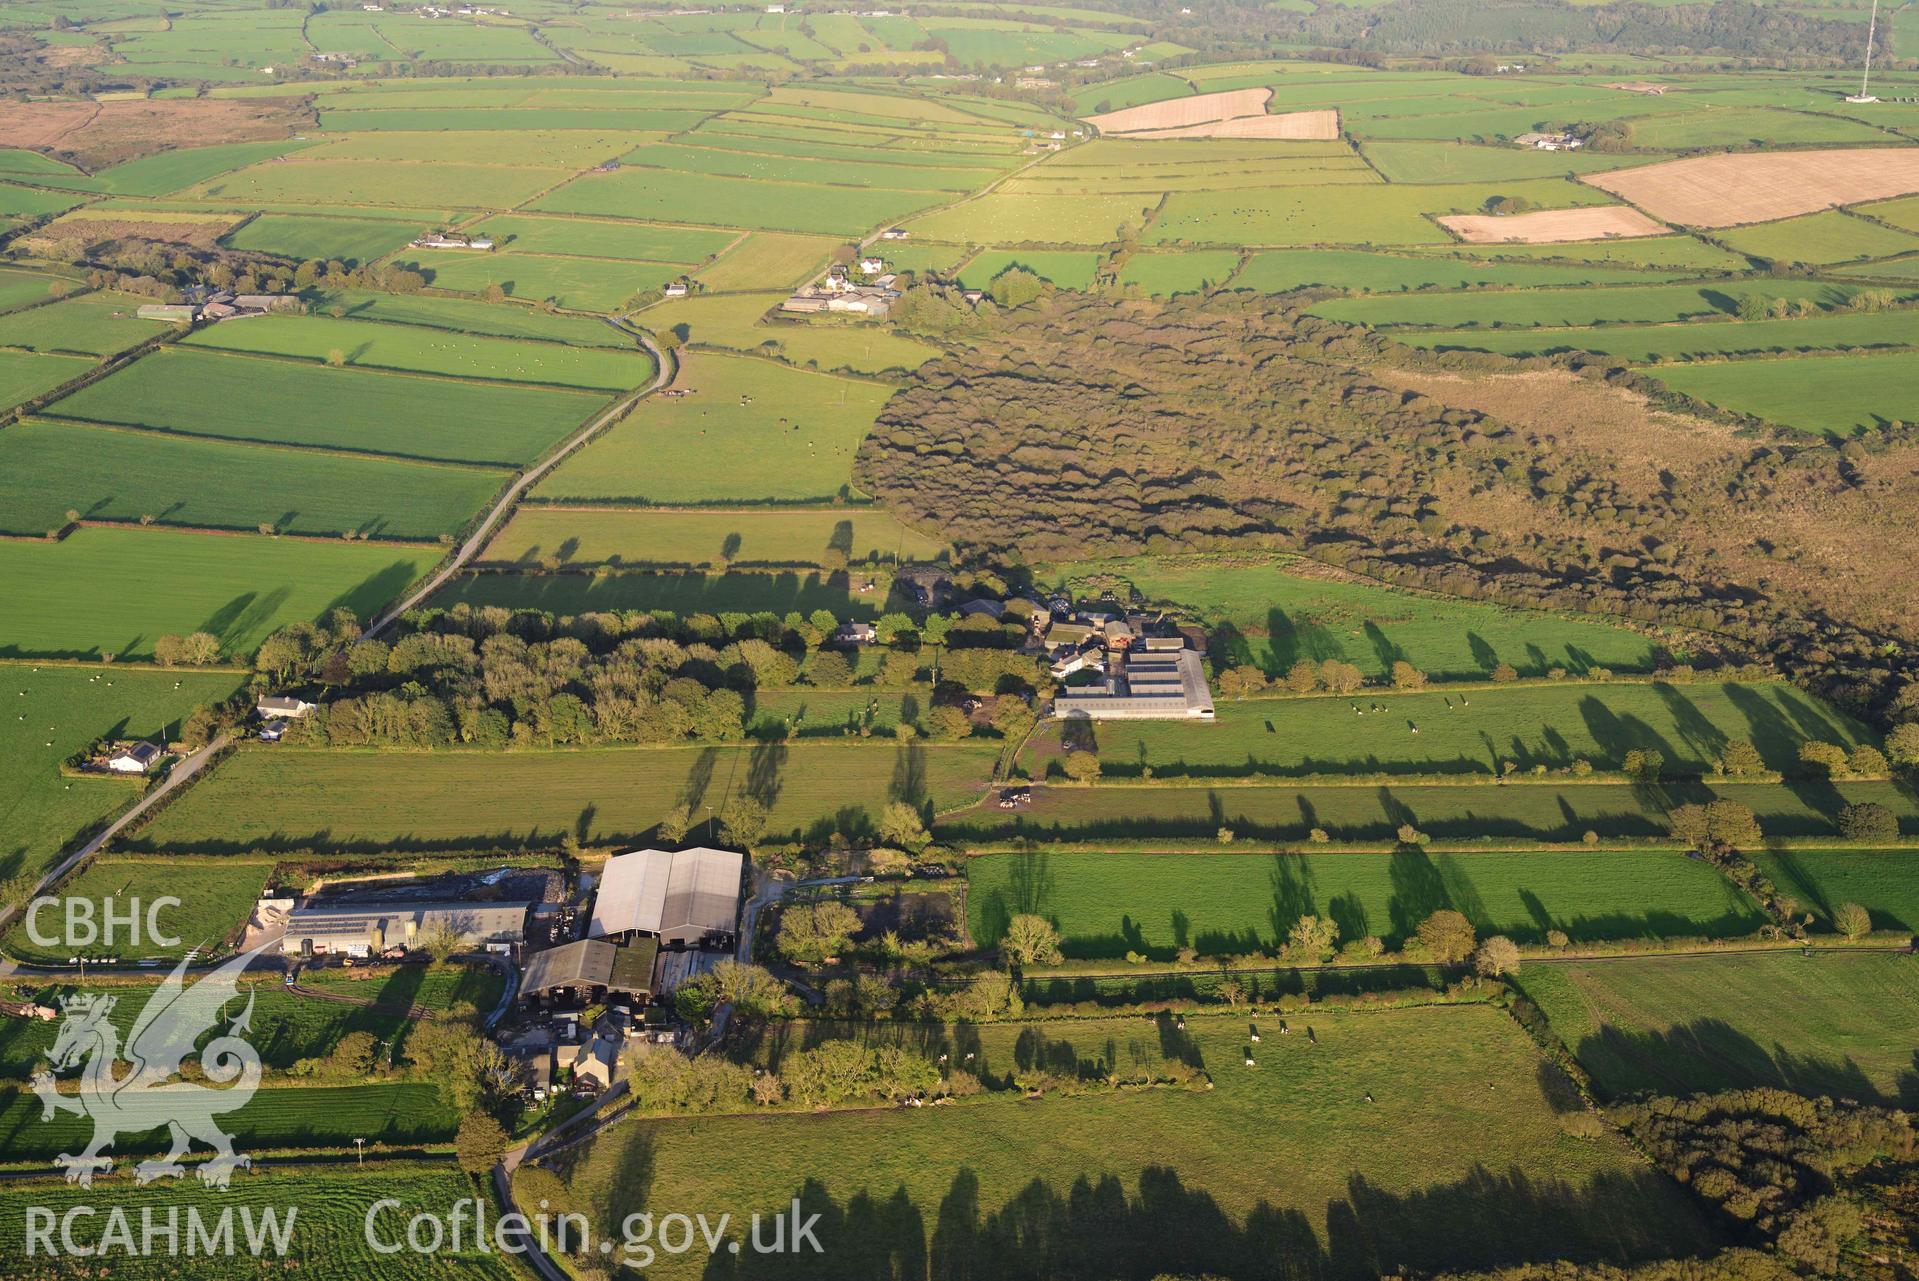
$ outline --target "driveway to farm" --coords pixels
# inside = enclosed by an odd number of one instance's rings
[[[362,638],[372,639],[403,615],[442,587],[483,549],[499,523],[527,490],[579,447],[632,408],[641,399],[670,384],[677,370],[677,361],[661,349],[648,334],[607,320],[608,325],[633,337],[652,357],[656,366],[656,377],[646,386],[625,395],[570,436],[542,462],[521,474],[505,491],[447,563],[425,581],[366,627]]]
[[[232,741],[231,735],[223,734],[176,764],[163,779],[135,804],[43,876],[20,902],[27,902],[44,893],[86,862],[124,829],[192,778]],[[5,927],[19,910],[20,903],[0,908],[0,928]],[[0,956],[0,978],[12,973],[17,968],[11,960]]]

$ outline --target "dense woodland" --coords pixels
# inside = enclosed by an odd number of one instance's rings
[[[1063,294],[989,313],[942,335],[959,350],[930,364],[888,405],[855,464],[859,483],[921,526],[943,529],[973,555],[1016,562],[1099,554],[1263,547],[1305,550],[1326,561],[1453,594],[1606,612],[1712,631],[1773,654],[1863,710],[1881,706],[1906,679],[1915,622],[1903,605],[1904,514],[1919,508],[1919,440],[1907,426],[1844,447],[1703,411],[1670,413],[1647,399],[1635,374],[1601,365],[1413,352],[1365,331],[1304,315],[1297,300],[1232,292],[1158,302]]]

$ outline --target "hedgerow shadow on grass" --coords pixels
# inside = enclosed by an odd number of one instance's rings
[[[746,1281],[930,1275],[950,1281],[1140,1281],[1163,1274],[1343,1281],[1410,1271],[1493,1268],[1552,1258],[1620,1264],[1692,1250],[1712,1236],[1695,1214],[1676,1206],[1671,1183],[1652,1170],[1602,1175],[1583,1187],[1478,1167],[1460,1179],[1402,1194],[1386,1191],[1356,1172],[1348,1178],[1344,1198],[1328,1206],[1324,1238],[1306,1213],[1261,1202],[1239,1222],[1204,1191],[1187,1187],[1177,1171],[1164,1166],[1144,1169],[1131,1193],[1115,1175],[1082,1176],[1065,1190],[1035,1178],[997,1209],[983,1205],[979,1177],[966,1167],[956,1172],[937,1208],[914,1203],[903,1186],[888,1194],[862,1189],[840,1202],[815,1178],[795,1190],[801,1218],[816,1214],[820,1252],[768,1254],[717,1252],[704,1270],[705,1281]],[[792,1211],[784,1201],[756,1207],[764,1221]]]
[[[1889,1090],[1878,1087],[1853,1058],[1798,1054],[1777,1043],[1770,1049],[1722,1019],[1706,1018],[1661,1031],[1631,1031],[1609,1024],[1579,1042],[1574,1055],[1608,1096],[1619,1097],[1645,1092],[1681,1095],[1751,1087],[1771,1087],[1809,1096],[1825,1096],[1888,1107],[1919,1108],[1919,1054],[1915,1055],[1914,1070],[1902,1072]]]

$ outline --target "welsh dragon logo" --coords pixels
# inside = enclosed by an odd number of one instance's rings
[[[261,1078],[260,1054],[243,1036],[251,1028],[252,994],[238,1017],[229,1019],[224,1033],[199,1046],[200,1037],[219,1026],[226,1006],[238,998],[238,978],[261,949],[238,955],[189,987],[185,982],[186,961],[182,961],[147,1001],[130,1029],[124,1047],[111,1015],[118,998],[79,994],[62,1002],[64,1019],[49,1057],[52,1070],[42,1070],[31,1082],[48,1120],[61,1111],[92,1118],[95,1133],[81,1154],[64,1153],[54,1158],[69,1182],[90,1188],[94,1175],[110,1172],[114,1160],[102,1154],[120,1134],[141,1134],[167,1126],[172,1147],[165,1157],[141,1162],[134,1169],[139,1184],[186,1173],[180,1159],[196,1140],[214,1149],[215,1156],[198,1167],[197,1175],[210,1188],[227,1189],[234,1168],[251,1166],[251,1158],[234,1152],[231,1138],[212,1118],[242,1107],[253,1097]],[[61,1093],[54,1076],[78,1065],[81,1069],[75,1094]],[[208,1086],[180,1079],[185,1060],[196,1055]],[[123,1075],[114,1071],[121,1062],[131,1065]]]

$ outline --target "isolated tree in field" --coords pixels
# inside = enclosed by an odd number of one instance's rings
[[[989,283],[988,291],[996,303],[1007,308],[1019,307],[1038,299],[1045,292],[1045,281],[1040,276],[1019,266],[1012,266],[1003,271]]]
[[[1059,933],[1045,918],[1036,914],[1022,914],[1012,917],[1000,946],[1002,958],[1010,965],[1021,967],[1058,964],[1062,959]]]
[[[1062,766],[1069,777],[1080,782],[1092,782],[1100,776],[1101,770],[1100,760],[1095,752],[1077,750],[1067,752]]]
[[[1845,903],[1833,913],[1833,924],[1838,933],[1848,939],[1858,939],[1871,931],[1870,914],[1866,908],[1856,903]]]
[[[1850,772],[1847,754],[1844,748],[1837,744],[1808,740],[1800,745],[1798,756],[1801,762],[1812,767],[1815,772],[1834,777],[1843,777]]]
[[[1622,770],[1627,776],[1640,781],[1655,781],[1661,777],[1665,763],[1663,753],[1656,749],[1631,749],[1625,755],[1622,762]]]
[[[1719,762],[1721,770],[1728,775],[1742,776],[1764,772],[1765,760],[1751,742],[1737,740],[1727,743],[1722,751]]]
[[[218,637],[208,632],[200,631],[184,637],[181,642],[179,660],[186,665],[203,666],[216,662],[219,657],[220,643]]]
[[[1521,963],[1521,955],[1517,946],[1509,937],[1497,935],[1485,940],[1473,953],[1474,968],[1480,975],[1488,977],[1499,977],[1518,970]]]
[[[1320,687],[1321,681],[1321,671],[1311,660],[1301,659],[1293,664],[1285,678],[1285,684],[1294,693],[1303,695],[1315,693]]]
[[[1875,802],[1862,802],[1844,806],[1838,816],[1838,828],[1846,838],[1858,841],[1885,841],[1895,839],[1899,833],[1898,817],[1887,807]]]
[[[861,925],[860,917],[853,909],[839,902],[826,902],[788,908],[782,914],[777,943],[781,953],[797,963],[814,964],[844,952]]]
[[[1349,694],[1359,689],[1364,683],[1364,673],[1356,666],[1342,660],[1329,659],[1320,665],[1320,679],[1328,690],[1338,693]]]
[[[1404,659],[1393,662],[1391,670],[1391,681],[1395,688],[1406,690],[1419,690],[1425,687],[1428,679],[1426,674]]]
[[[731,798],[721,810],[719,816],[721,837],[729,844],[750,848],[764,833],[769,819],[765,805],[751,797],[742,795]]]
[[[346,352],[340,348],[332,348],[326,353],[325,360],[328,365],[334,367],[343,367],[346,363]]]
[[[1446,964],[1462,961],[1472,954],[1477,939],[1473,927],[1464,915],[1451,909],[1442,909],[1431,914],[1418,926],[1417,935],[1427,954],[1436,961]]]
[[[470,1175],[483,1175],[499,1162],[507,1148],[508,1139],[504,1129],[494,1117],[484,1112],[474,1112],[463,1119],[458,1129],[455,1142],[457,1159],[461,1169]]]
[[[877,827],[878,835],[886,844],[915,850],[925,847],[929,838],[919,813],[911,803],[896,801],[887,805],[882,812]]]
[[[1324,962],[1333,955],[1339,936],[1338,924],[1332,918],[1307,915],[1299,918],[1291,927],[1288,937],[1289,950],[1295,959],[1316,963]]]

